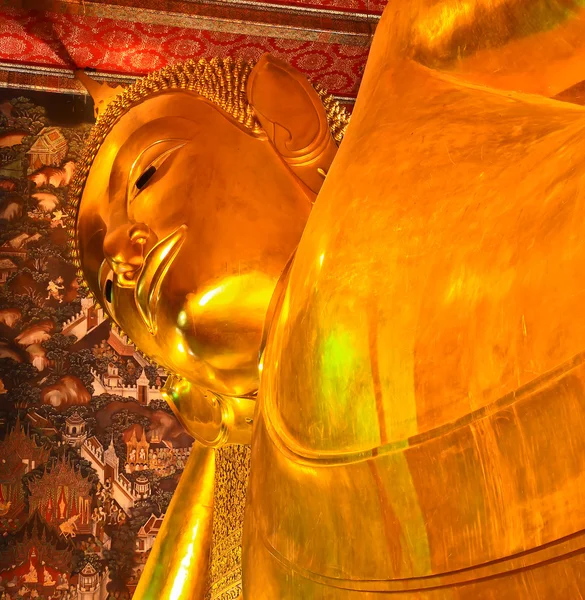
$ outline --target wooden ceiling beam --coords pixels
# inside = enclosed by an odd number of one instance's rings
[[[0,61],[0,88],[5,88],[42,91],[61,93],[69,93],[88,96],[88,92],[74,76],[73,70],[62,68],[51,68],[29,65],[22,65]],[[107,82],[113,85],[129,85],[137,79],[133,76],[129,76],[116,73],[106,73],[92,70],[91,76],[96,79]],[[341,96],[335,95],[337,101],[351,111],[355,102],[355,96]]]

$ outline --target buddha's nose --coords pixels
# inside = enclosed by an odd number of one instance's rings
[[[104,242],[104,254],[108,262],[117,276],[118,284],[130,286],[135,285],[135,280],[143,264],[149,243],[154,234],[144,223],[125,223],[107,232]]]

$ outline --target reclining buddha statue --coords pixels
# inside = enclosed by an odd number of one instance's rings
[[[71,187],[76,213],[72,254],[87,287],[111,318],[147,356],[170,371],[163,393],[181,422],[197,440],[134,598],[170,599],[183,598],[237,598],[241,591],[241,544],[255,402],[259,383],[259,359],[265,320],[280,279],[296,249],[312,207],[349,120],[345,111],[327,94],[312,87],[302,75],[285,64],[266,56],[255,65],[230,60],[190,61],[158,71],[124,90],[98,84],[81,72],[78,76],[94,96],[97,120]]]
[[[295,71],[267,55],[253,67],[236,63],[193,64],[152,75],[111,100],[98,122],[76,181],[75,257],[92,292],[140,349],[172,372],[165,389],[173,410],[198,440],[138,588],[136,598],[239,598],[246,600],[351,600],[391,598],[414,600],[574,599],[585,593],[585,286],[581,279],[585,254],[585,107],[556,98],[585,79],[585,4],[577,0],[392,0],[378,25],[354,113],[339,148],[346,120]]]

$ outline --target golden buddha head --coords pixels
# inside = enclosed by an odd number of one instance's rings
[[[334,155],[348,118],[331,97],[315,90],[299,72],[267,55],[255,65],[228,60],[190,61],[154,73],[111,98],[98,118],[72,186],[75,213],[73,255],[90,290],[107,313],[144,354],[178,376],[222,396],[252,396],[258,386],[258,354],[266,312],[277,281],[299,241],[314,200]]]

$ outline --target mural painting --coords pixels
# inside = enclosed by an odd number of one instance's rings
[[[90,300],[76,278],[75,268],[69,261],[63,220],[68,212],[67,189],[92,121],[93,107],[81,97],[31,92],[0,92],[0,600],[37,598],[99,600],[131,597],[194,441],[185,433],[159,393],[166,374],[143,358],[123,334],[111,327],[103,311]]]

